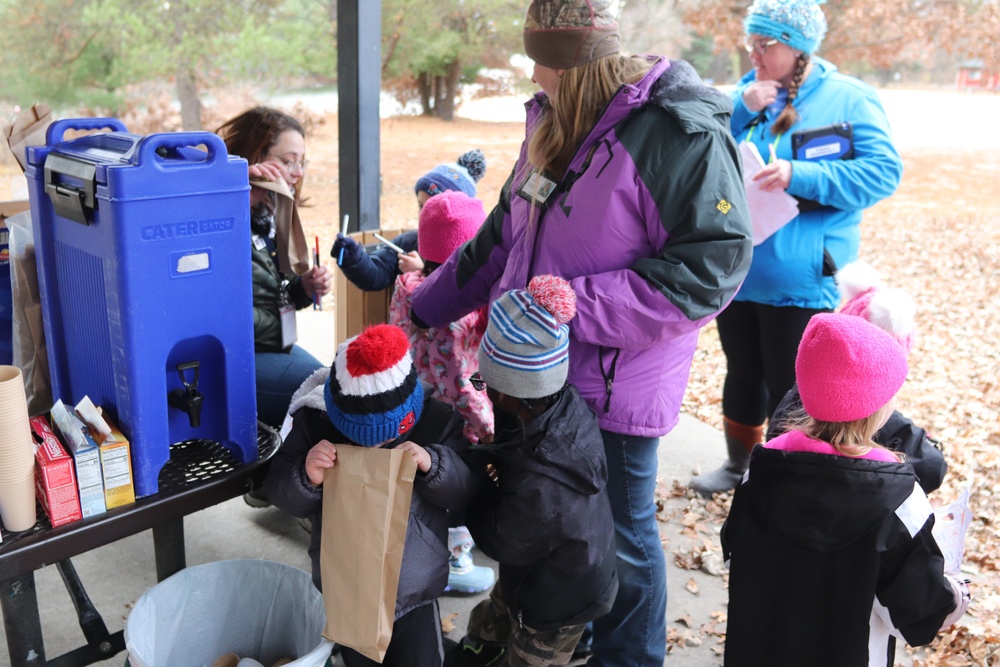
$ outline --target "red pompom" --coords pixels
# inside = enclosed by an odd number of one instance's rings
[[[560,277],[552,275],[540,275],[533,278],[529,283],[528,290],[536,302],[544,308],[562,325],[568,322],[576,315],[576,296],[569,282]]]
[[[379,324],[367,328],[348,345],[346,352],[346,367],[352,378],[382,372],[398,364],[403,357],[409,353],[409,340],[400,327],[388,324]]]

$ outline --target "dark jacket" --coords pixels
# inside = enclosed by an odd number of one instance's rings
[[[938,442],[929,438],[925,430],[918,427],[910,420],[895,410],[888,421],[874,436],[875,441],[887,448],[905,455],[907,460],[913,467],[921,487],[925,493],[929,494],[940,487],[948,468]],[[797,385],[793,385],[784,397],[769,420],[766,436],[768,442],[786,431],[785,423],[789,416],[800,411],[803,407]]]
[[[568,386],[554,405],[524,428],[499,430],[500,412],[495,442],[473,446],[473,453],[482,453],[496,468],[499,483],[484,483],[485,492],[469,505],[466,514],[467,525],[480,550],[499,562],[499,586],[504,600],[514,615],[532,629],[549,629],[588,622],[609,612],[617,590],[613,523],[607,491],[607,467],[602,438],[593,412],[587,407],[575,387]]]
[[[952,590],[943,573],[944,559],[932,533],[934,515],[909,463],[886,462],[798,451],[783,451],[758,446],[753,449],[748,473],[737,489],[721,535],[724,558],[731,563],[725,667],[891,667],[895,641],[890,633],[898,632],[913,647],[931,642],[956,604]],[[791,431],[780,438],[800,436]]]
[[[452,407],[426,397],[420,421],[406,434],[388,448],[409,439],[426,448],[433,459],[428,474],[418,472],[415,479],[397,596],[395,618],[399,617],[416,607],[434,600],[442,594],[447,583],[449,551],[447,547],[448,519],[446,509],[461,509],[476,492],[475,481],[458,454],[469,446],[462,436],[463,419]],[[293,397],[290,408],[293,418],[291,430],[273,459],[264,481],[264,487],[274,505],[294,516],[310,518],[312,524],[309,550],[314,584],[321,590],[320,560],[320,543],[322,531],[322,488],[314,487],[305,476],[304,457],[315,444],[324,439],[335,444],[350,442],[333,425],[326,414],[322,391],[330,370],[324,367],[313,374]]]
[[[283,351],[280,313],[281,301],[281,283],[285,278],[289,279],[288,298],[297,310],[310,305],[313,301],[306,295],[299,276],[287,277],[279,271],[275,262],[273,242],[267,239],[265,229],[272,223],[263,215],[258,211],[252,213],[251,227],[253,232],[251,250],[255,352],[278,352]]]
[[[369,252],[365,252],[361,245],[355,246],[355,252],[345,251],[343,262],[340,268],[349,281],[363,291],[379,291],[391,287],[399,274],[398,265],[398,253],[385,244],[381,244]],[[403,232],[391,241],[408,252],[417,250],[418,240],[417,230]],[[332,250],[331,254],[336,260],[338,252]]]
[[[601,427],[612,432],[647,437],[663,436],[676,424],[700,330],[734,297],[751,262],[751,227],[737,148],[729,131],[730,99],[705,86],[687,62],[656,59],[645,78],[616,92],[571,161],[544,210],[526,200],[522,188],[528,176],[526,144],[496,206],[473,239],[456,252],[413,293],[412,315],[430,327],[440,327],[488,304],[510,289],[524,289],[535,275],[554,274],[569,280],[576,295],[577,316],[570,322],[569,379],[598,416]],[[529,136],[549,102],[541,93],[525,105]]]

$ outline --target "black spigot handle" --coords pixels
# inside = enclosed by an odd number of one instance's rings
[[[203,394],[197,390],[199,379],[200,362],[195,361],[181,363],[177,365],[177,371],[184,388],[171,391],[168,395],[168,403],[188,414],[190,424],[192,428],[200,427],[200,417],[204,399]],[[189,370],[194,370],[192,382],[188,383],[185,374]]]

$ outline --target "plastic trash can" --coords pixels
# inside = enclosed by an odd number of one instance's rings
[[[310,574],[294,567],[264,560],[227,560],[186,568],[145,592],[136,602],[127,619],[124,632],[129,664],[133,667],[208,667],[223,654],[230,652],[270,665],[282,658],[296,658],[286,667],[323,667],[329,658],[333,644],[321,636],[326,620],[321,593],[313,586]]]

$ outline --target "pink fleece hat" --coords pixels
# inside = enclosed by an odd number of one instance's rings
[[[442,264],[449,258],[451,254],[467,241],[473,238],[485,219],[486,213],[482,202],[459,191],[447,191],[427,199],[420,212],[418,227],[418,253],[423,259]]]
[[[811,318],[800,341],[795,365],[797,382],[805,411],[815,419],[827,422],[847,422],[871,416],[890,401],[902,385],[908,373],[906,353],[890,334],[862,318],[838,313],[820,313]]]
[[[907,354],[912,350],[916,335],[915,315],[916,309],[914,301],[907,293],[900,289],[884,287],[875,269],[865,262],[859,260],[846,265],[837,272],[835,279],[846,301],[838,312],[843,314],[861,317],[889,333],[903,347]]]

